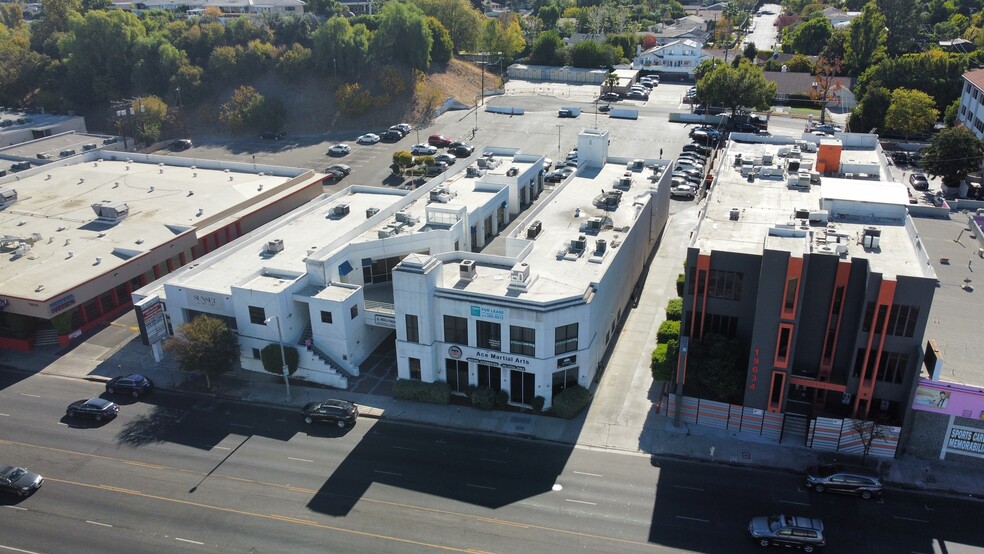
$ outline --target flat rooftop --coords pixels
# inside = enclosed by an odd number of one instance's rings
[[[789,251],[795,257],[816,253],[828,253],[846,259],[855,257],[868,259],[873,270],[891,279],[900,275],[935,278],[935,273],[924,250],[917,242],[915,228],[907,212],[908,194],[906,186],[900,183],[870,179],[849,179],[821,176],[819,184],[790,186],[786,172],[769,178],[758,175],[751,183],[733,163],[739,153],[744,160],[754,159],[753,167],[785,165],[786,160],[779,156],[780,145],[730,142],[724,155],[715,185],[708,198],[705,214],[694,243],[702,252],[725,251],[760,255],[765,249]],[[876,152],[845,151],[841,159],[877,159]],[[801,163],[810,169],[815,165],[816,153],[801,152]],[[873,231],[878,234],[877,246],[868,245],[864,237]],[[769,164],[764,163],[763,156],[773,156]]]
[[[87,145],[90,150],[104,147],[103,141],[110,137],[103,135],[67,132],[0,148],[0,158],[28,159],[37,164],[52,160],[56,160],[85,152]],[[111,145],[122,147],[122,142]],[[39,154],[48,158],[38,158]],[[74,154],[68,154],[68,151],[74,151]],[[65,152],[67,156],[62,156],[61,152]]]
[[[533,281],[526,291],[518,294],[519,299],[537,302],[547,302],[583,296],[591,283],[600,282],[609,267],[620,244],[619,237],[625,237],[636,220],[638,212],[636,201],[641,205],[648,201],[652,185],[645,172],[631,172],[629,188],[616,188],[615,184],[626,172],[626,165],[609,163],[602,167],[581,167],[572,179],[556,188],[531,214],[526,215],[522,226],[516,228],[512,237],[526,240],[528,229],[536,222],[540,223],[540,232],[531,243],[531,250],[522,261],[527,264]],[[459,259],[443,263],[443,287],[492,296],[518,296],[508,287],[512,268],[477,261],[477,278],[470,281],[459,281]],[[583,237],[583,250],[571,248],[572,242],[578,242]],[[605,252],[599,252],[598,240],[605,240]],[[621,198],[615,202],[613,196],[618,194]],[[611,205],[603,202],[612,197]]]
[[[181,235],[219,225],[238,215],[240,207],[258,204],[296,186],[297,182],[316,178],[311,170],[280,168],[279,176],[242,170],[247,165],[233,164],[223,168],[214,162],[211,169],[193,166],[191,160],[171,157],[140,156],[143,162],[108,159],[120,153],[93,151],[78,157],[0,178],[0,188],[13,188],[17,194],[17,201],[0,211],[0,250],[5,255],[0,261],[0,290],[10,296],[45,301],[54,295],[114,270],[133,258],[176,239]],[[126,205],[129,214],[118,221],[100,219],[91,205],[103,202],[116,206]]]

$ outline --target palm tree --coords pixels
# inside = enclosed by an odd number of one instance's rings
[[[610,72],[607,76],[605,82],[609,89],[608,92],[612,92],[614,87],[618,84],[619,80],[618,75],[614,72]]]

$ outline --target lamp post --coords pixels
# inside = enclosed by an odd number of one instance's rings
[[[277,323],[278,338],[282,364],[282,373],[286,389],[287,401],[291,402],[292,400],[289,383],[289,369],[286,360],[283,340],[280,321],[280,317],[276,315],[264,320],[264,325],[275,319]]]

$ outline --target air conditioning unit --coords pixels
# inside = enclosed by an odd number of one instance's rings
[[[333,208],[332,212],[333,216],[338,217],[344,217],[350,213],[350,208],[348,204],[338,204]]]
[[[280,252],[284,250],[284,243],[283,239],[273,239],[275,240],[268,241],[266,247],[267,252],[271,253],[275,253]]]
[[[405,211],[399,211],[395,213],[395,218],[397,222],[406,223],[412,223],[413,219],[409,212]]]
[[[476,262],[473,260],[462,260],[459,264],[459,279],[466,281],[473,281],[477,274]]]
[[[532,223],[527,229],[527,239],[535,239],[539,235],[542,230],[542,221],[538,220]]]
[[[586,247],[586,237],[583,235],[581,235],[576,239],[571,240],[570,245],[570,250],[576,252],[583,252]]]
[[[598,232],[602,229],[603,222],[602,218],[598,217],[593,217],[588,220],[586,227],[587,230],[593,232]]]
[[[371,207],[366,210],[366,218],[368,219],[380,212],[379,208]]]

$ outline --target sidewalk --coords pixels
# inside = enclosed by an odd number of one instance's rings
[[[387,396],[336,390],[292,380],[290,402],[281,376],[240,370],[219,376],[212,391],[207,392],[203,376],[181,372],[172,357],[155,364],[149,347],[140,344],[132,312],[73,348],[62,351],[44,346],[28,353],[0,350],[0,368],[11,367],[26,371],[101,382],[116,375],[137,371],[151,378],[160,389],[288,408],[295,411],[308,402],[332,397],[355,401],[364,417],[406,422],[464,430],[509,435],[637,455],[650,455],[796,472],[810,465],[838,461],[839,455],[798,446],[780,445],[755,437],[697,425],[675,427],[660,404],[663,383],[653,383],[649,366],[657,328],[665,318],[665,299],[675,296],[675,281],[682,268],[690,230],[694,227],[701,204],[670,217],[660,248],[650,262],[638,306],[628,313],[616,344],[609,353],[590,406],[572,421],[530,413],[484,411],[469,407],[438,405],[397,400]],[[888,486],[984,498],[984,475],[951,463],[935,460],[870,458],[868,464],[878,464]]]

